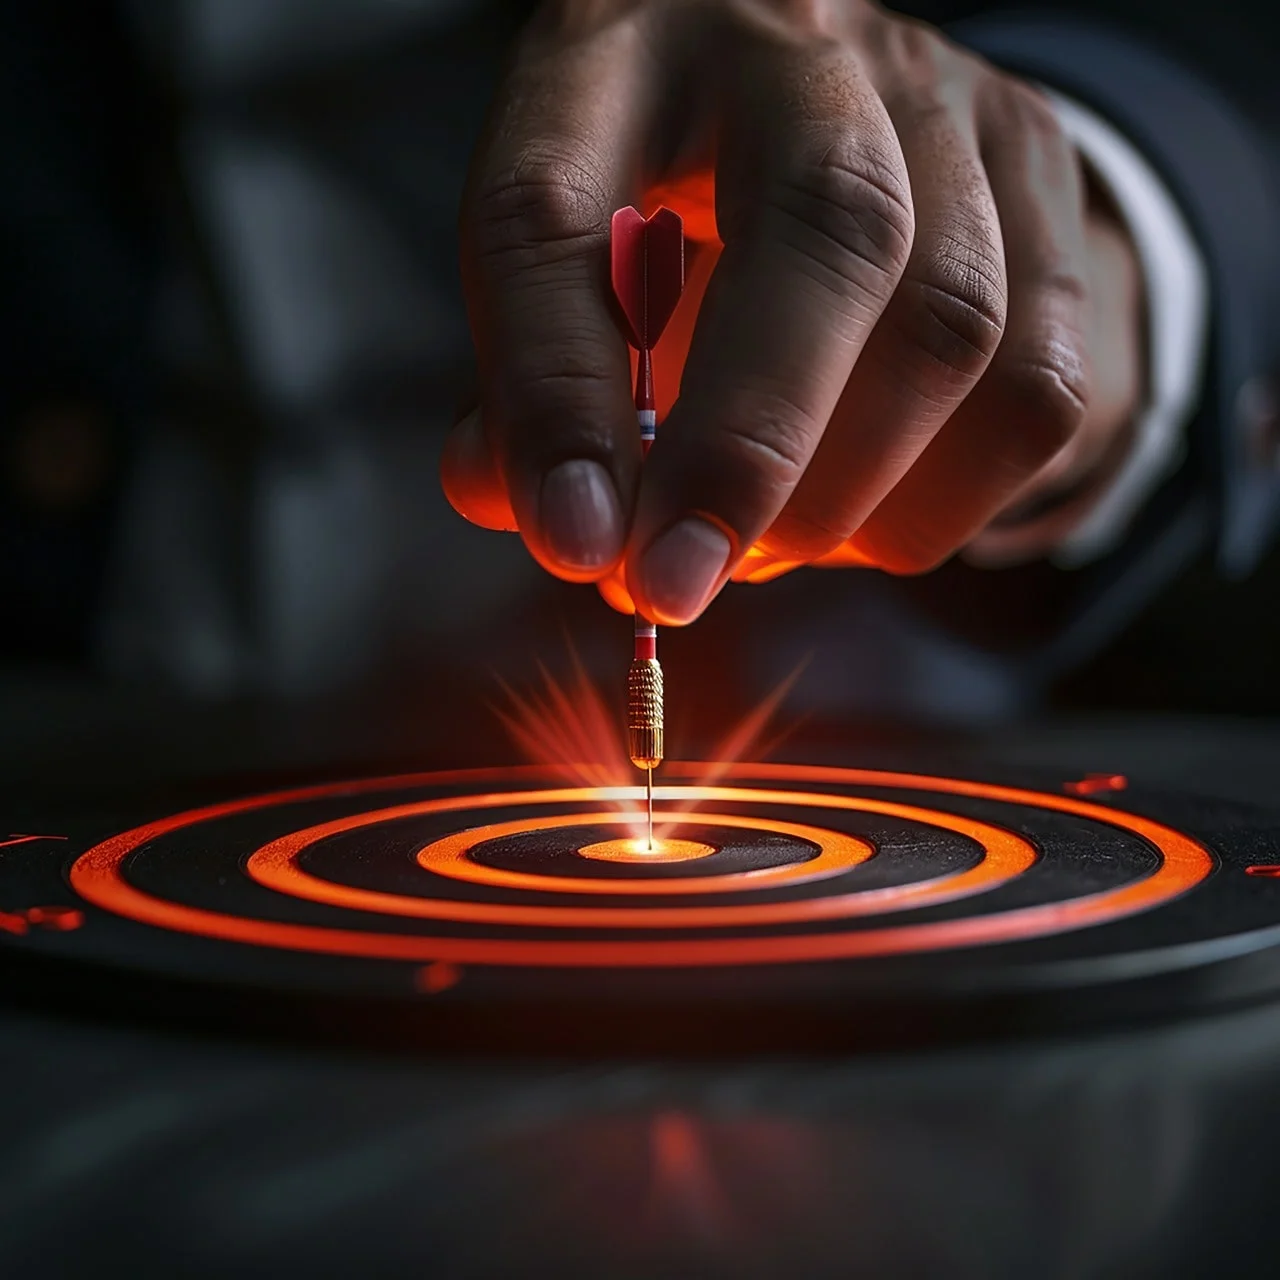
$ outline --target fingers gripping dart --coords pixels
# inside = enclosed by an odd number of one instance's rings
[[[646,219],[632,206],[615,212],[611,226],[611,278],[629,343],[638,351],[635,402],[643,448],[647,454],[656,432],[656,406],[653,383],[652,350],[675,309],[684,287],[684,243],[682,218],[663,207]],[[634,765],[647,770],[651,843],[652,847],[652,771],[663,759],[663,677],[656,650],[656,626],[636,613],[634,655],[628,675],[628,753]]]

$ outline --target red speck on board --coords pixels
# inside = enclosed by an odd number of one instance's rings
[[[64,841],[68,838],[63,836],[35,835],[11,833],[8,838],[0,841],[0,848],[14,846],[37,841],[46,840]]]
[[[415,978],[415,986],[418,991],[431,995],[438,994],[451,988],[460,981],[463,971],[461,966],[445,961],[436,961],[418,968]]]
[[[16,912],[0,912],[0,930],[19,936],[25,935],[33,926],[60,933],[79,929],[84,923],[84,913],[76,907],[56,906],[37,906]]]
[[[1122,774],[1090,773],[1081,779],[1064,783],[1063,790],[1070,794],[1084,796],[1125,790],[1128,786],[1128,778]]]
[[[38,906],[30,908],[24,913],[26,920],[32,925],[53,931],[62,932],[72,931],[81,927],[84,922],[84,913],[80,910],[70,906]]]

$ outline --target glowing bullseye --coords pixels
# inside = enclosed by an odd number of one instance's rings
[[[651,848],[645,837],[606,840],[581,847],[577,852],[583,857],[602,861],[649,864],[690,861],[708,856],[716,852],[714,846],[692,840],[656,837]]]

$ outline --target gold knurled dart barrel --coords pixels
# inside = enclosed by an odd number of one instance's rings
[[[629,755],[635,767],[652,770],[662,762],[664,752],[663,729],[663,675],[661,666],[655,657],[632,660],[628,674],[627,729]]]

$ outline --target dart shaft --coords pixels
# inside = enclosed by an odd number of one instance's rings
[[[656,625],[636,613],[633,658],[628,677],[628,751],[633,764],[650,772],[662,761],[664,749],[663,674],[657,658],[657,632]],[[636,387],[637,419],[640,431],[643,452],[647,454],[654,438],[656,426],[656,412],[652,405],[652,380],[647,371],[650,365],[647,350],[642,349]]]
[[[653,381],[652,353],[648,347],[640,347],[638,351],[634,401],[637,411],[643,441],[651,445],[656,424],[656,404]],[[644,435],[647,424],[648,436]]]

